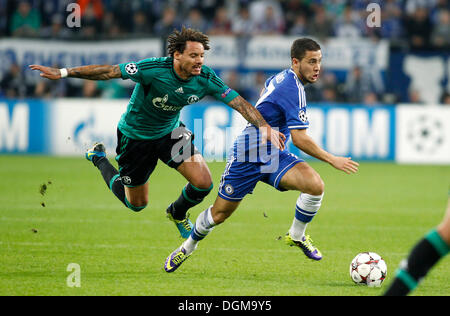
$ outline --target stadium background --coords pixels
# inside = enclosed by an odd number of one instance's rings
[[[0,184],[1,236],[0,290],[1,294],[72,294],[64,284],[68,262],[79,262],[89,276],[83,278],[82,294],[186,294],[184,288],[159,271],[166,254],[180,242],[166,232],[171,228],[161,211],[177,193],[166,187],[182,187],[184,181],[162,165],[152,177],[150,210],[140,217],[131,217],[106,189],[96,171],[83,160],[84,151],[95,141],[104,141],[112,159],[115,142],[116,123],[126,107],[133,85],[132,81],[113,80],[104,82],[73,79],[54,81],[43,80],[28,68],[29,64],[66,67],[94,64],[114,64],[165,55],[165,39],[172,30],[183,25],[199,29],[210,35],[212,49],[207,53],[205,63],[213,68],[228,85],[254,103],[266,77],[289,66],[289,49],[293,39],[306,35],[320,41],[324,58],[321,77],[318,83],[306,88],[311,136],[327,150],[339,155],[349,155],[363,164],[357,177],[346,178],[322,163],[311,162],[327,183],[326,211],[311,228],[329,255],[320,268],[301,262],[306,278],[292,268],[299,263],[273,242],[292,218],[292,212],[286,204],[291,191],[282,196],[261,185],[236,215],[207,241],[192,266],[187,265],[180,273],[192,286],[191,295],[274,295],[370,295],[381,293],[348,287],[348,264],[358,250],[379,251],[387,260],[390,276],[413,242],[442,217],[450,175],[450,33],[449,2],[442,0],[345,1],[341,0],[263,1],[211,0],[157,1],[34,0],[26,1],[0,0],[0,173],[5,180]],[[208,161],[216,184],[223,169],[227,148],[246,122],[227,106],[209,98],[183,109],[181,118],[196,134],[195,142]],[[441,266],[419,294],[448,295],[448,263]],[[372,2],[381,6],[381,27],[367,27],[368,6]],[[262,243],[270,248],[268,257],[259,257],[264,267],[240,261],[259,249]],[[68,27],[71,11],[67,10],[69,3],[78,3],[81,9],[80,27]],[[211,272],[213,262],[221,266],[227,277]],[[223,284],[214,288],[210,281],[211,274]],[[255,223],[264,227],[265,237],[252,227]],[[230,241],[241,245],[241,251],[231,250]],[[130,259],[138,270],[129,271]],[[212,193],[201,207],[214,200]],[[228,245],[215,251],[215,244]],[[306,158],[289,144],[292,151]],[[226,264],[220,261],[227,254]],[[48,190],[42,190],[44,181]]]
[[[93,64],[113,64],[143,59],[152,56],[165,56],[165,38],[175,28],[185,25],[205,32],[211,36],[212,50],[206,55],[206,63],[215,69],[228,85],[252,102],[256,101],[261,87],[268,76],[289,66],[289,47],[294,38],[304,36],[316,38],[323,47],[323,68],[320,83],[306,87],[310,107],[311,135],[328,150],[337,154],[350,155],[358,159],[442,163],[450,162],[450,130],[448,126],[450,97],[450,74],[449,49],[450,33],[449,2],[440,0],[342,1],[148,1],[78,1],[81,14],[78,25],[73,26],[73,11],[68,5],[74,1],[12,1],[2,0],[0,12],[0,53],[1,59],[0,98],[0,152],[78,155],[94,140],[103,140],[110,148],[114,146],[115,125],[133,88],[133,83],[119,80],[100,82],[71,79],[52,82],[40,79],[39,74],[26,68],[30,64],[65,67]],[[245,122],[225,106],[207,99],[184,110],[182,120],[197,133],[196,144],[209,160],[224,160],[230,142]],[[380,26],[370,26],[367,20],[372,11],[368,8],[370,3],[380,4]],[[104,106],[111,109],[108,115],[101,114]]]

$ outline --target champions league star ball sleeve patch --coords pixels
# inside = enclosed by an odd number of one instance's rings
[[[134,63],[129,63],[125,66],[125,70],[128,74],[132,75],[137,73],[138,71],[137,65]]]

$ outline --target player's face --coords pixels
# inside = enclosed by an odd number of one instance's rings
[[[320,50],[316,51],[307,51],[305,55],[301,61],[293,57],[293,66],[294,70],[297,74],[303,83],[315,83],[318,79],[320,71],[321,65],[322,55]]]
[[[204,49],[203,44],[199,42],[187,41],[185,49],[183,53],[175,52],[174,57],[177,64],[176,69],[178,73],[183,79],[187,79],[193,76],[200,75],[202,66],[204,61]]]

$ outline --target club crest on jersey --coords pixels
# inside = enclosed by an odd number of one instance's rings
[[[304,123],[306,123],[308,119],[306,114],[304,110],[301,110],[299,113],[299,119]]]
[[[132,75],[137,73],[138,71],[137,65],[134,63],[129,63],[125,66],[125,70],[128,74]]]
[[[122,183],[126,185],[132,184],[131,183],[131,178],[128,176],[122,176],[121,179]]]
[[[234,193],[234,189],[232,185],[228,184],[227,183],[224,187],[225,192],[229,195],[232,195]]]
[[[199,97],[195,95],[191,95],[187,100],[188,104],[192,104],[197,102],[199,101]]]

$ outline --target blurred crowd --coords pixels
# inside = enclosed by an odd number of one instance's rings
[[[393,46],[406,51],[450,51],[450,2],[446,0],[256,0],[79,0],[0,0],[0,37],[11,37],[53,39],[102,40],[111,39],[157,37],[164,39],[175,29],[183,25],[197,29],[211,35],[233,35],[237,36],[272,35],[312,36],[321,40],[332,37],[350,38],[354,40],[361,38],[388,39]],[[383,94],[383,83],[356,66],[349,74],[344,82],[339,82],[333,73],[324,73],[319,84],[307,89],[312,101],[351,102],[373,104],[388,102]],[[128,95],[130,87],[118,84],[85,82],[82,88],[71,86],[70,82],[53,82],[30,87],[21,86],[21,68],[14,64],[8,73],[3,75],[0,84],[0,96],[33,97],[95,96],[123,97]],[[254,99],[268,74],[254,73],[243,75],[234,70],[223,74],[228,84],[250,99]],[[382,27],[368,27],[366,21],[370,12],[366,10],[369,3],[380,4]],[[67,10],[69,4],[75,2],[81,7],[81,27],[70,28],[65,25],[71,12]],[[420,102],[420,98],[412,90],[409,102]],[[441,101],[450,103],[450,96],[444,93]]]

